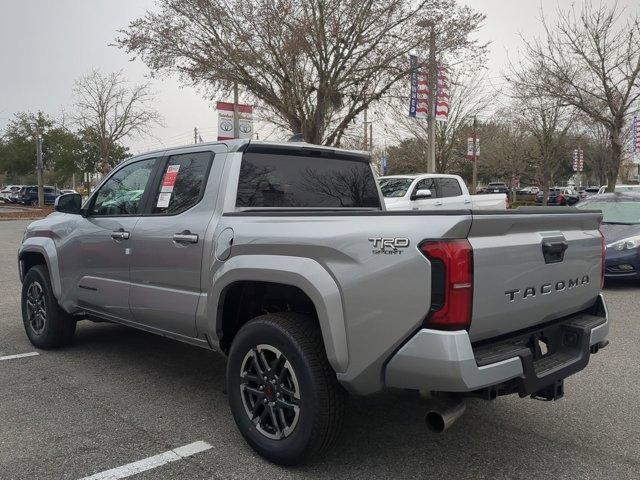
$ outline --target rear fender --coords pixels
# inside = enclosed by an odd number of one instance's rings
[[[294,286],[302,290],[314,303],[322,333],[324,345],[329,362],[337,373],[346,371],[348,364],[348,349],[341,294],[336,283],[328,272],[317,262],[308,258],[273,255],[243,255],[228,259],[214,275],[206,304],[208,310],[198,317],[207,319],[207,325],[198,326],[198,331],[208,333],[209,338],[219,340],[217,332],[221,330],[222,319],[218,317],[219,303],[223,290],[232,283],[240,281],[260,281],[278,283]]]

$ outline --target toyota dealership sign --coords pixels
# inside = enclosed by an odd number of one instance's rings
[[[234,139],[234,123],[233,119],[234,107],[234,103],[222,102],[217,102],[218,120],[218,141]],[[238,104],[239,120],[239,133],[238,138],[245,139],[249,139],[253,137],[253,122],[252,105]]]

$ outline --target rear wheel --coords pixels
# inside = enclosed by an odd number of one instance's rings
[[[69,344],[75,332],[76,324],[75,319],[62,310],[58,304],[53,292],[48,272],[44,265],[36,265],[27,272],[24,278],[22,288],[22,314],[24,327],[29,340],[34,346],[44,349],[60,347]]]
[[[306,461],[326,450],[334,443],[341,426],[345,407],[346,393],[337,381],[335,373],[327,361],[319,327],[310,317],[290,312],[259,316],[242,327],[232,343],[227,368],[227,389],[231,410],[240,432],[253,449],[272,462],[284,465],[292,465]]]

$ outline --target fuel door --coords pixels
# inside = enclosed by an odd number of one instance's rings
[[[217,237],[215,243],[215,256],[219,261],[223,261],[227,260],[230,256],[233,243],[234,236],[234,232],[232,228],[225,228]]]

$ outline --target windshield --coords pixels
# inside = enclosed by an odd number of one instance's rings
[[[384,197],[402,197],[406,194],[412,183],[414,179],[408,178],[384,178],[379,180],[380,188]]]
[[[594,200],[590,200],[579,203],[576,207],[582,209],[601,210],[603,214],[603,223],[626,224],[640,224],[640,202],[636,201]]]

